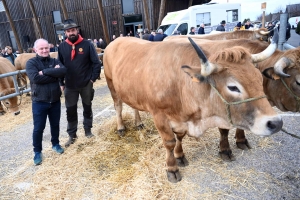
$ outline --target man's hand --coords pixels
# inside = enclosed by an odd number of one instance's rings
[[[41,71],[39,71],[39,75],[43,75],[43,72]]]
[[[61,68],[59,67],[61,66],[57,65],[53,68]]]

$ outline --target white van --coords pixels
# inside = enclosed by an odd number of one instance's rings
[[[297,25],[297,24],[300,20],[300,16],[296,16],[298,17],[293,17],[289,18],[288,22],[290,23],[292,29],[296,29]]]
[[[198,28],[202,22],[205,26],[205,33],[208,33],[215,29],[219,25],[222,20],[226,20],[226,28],[225,26],[226,31],[231,31],[237,23],[237,22],[241,21],[241,3],[206,3],[208,4],[197,5],[189,7],[188,9],[172,12],[167,13],[158,29],[162,29],[166,35],[172,35],[175,31],[179,31],[183,35],[187,35],[190,31],[191,26],[192,27]]]

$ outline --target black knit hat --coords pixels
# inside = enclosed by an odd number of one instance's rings
[[[223,20],[222,19],[221,24],[226,24],[226,22],[227,21]]]
[[[68,19],[64,21],[64,25],[63,30],[71,29],[72,28],[77,28],[81,26],[78,26],[72,19]]]

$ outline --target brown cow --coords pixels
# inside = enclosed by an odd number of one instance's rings
[[[13,79],[10,75],[10,77],[0,78],[0,97],[5,96],[10,94],[15,93],[14,82],[13,84]],[[3,105],[12,111],[14,114],[14,115],[18,115],[20,113],[18,103],[18,97],[14,97],[7,99],[2,101]],[[9,60],[5,58],[0,57],[0,74],[3,74],[16,71],[15,66],[13,66]],[[0,113],[2,116],[5,112],[0,101]]]
[[[36,53],[23,53],[19,55],[15,60],[15,66],[17,70],[24,70],[26,65],[26,62],[31,58],[35,57],[36,55]],[[27,86],[27,77],[26,73],[23,73],[19,79],[18,80],[18,85],[21,86]]]
[[[228,32],[219,32],[214,34],[196,35],[176,35],[168,37],[165,38],[164,41],[172,40],[181,38],[185,38],[190,37],[194,39],[200,39],[219,40],[238,39],[248,39],[253,40],[268,41],[268,35],[270,32],[265,28],[260,28],[262,29],[254,30],[244,30]]]
[[[257,68],[265,75],[263,81],[264,91],[271,105],[276,107],[283,111],[300,112],[300,47],[284,51],[276,50],[271,57],[257,64]],[[211,50],[216,51],[228,46],[241,46],[248,49],[252,54],[258,53],[264,50],[268,47],[268,44],[257,41],[253,41],[241,39],[242,40],[237,40],[219,41],[220,47]],[[223,160],[233,160],[235,159],[230,148],[228,140],[228,134],[229,130],[223,129],[219,129],[221,134],[220,147],[220,155]],[[251,148],[242,129],[236,129],[236,143],[239,148],[244,149]],[[200,39],[195,39],[195,42],[199,45],[208,41]]]
[[[183,43],[174,41],[170,41],[153,43],[135,38],[118,38],[106,48],[104,56],[105,75],[114,103],[117,114],[117,127],[120,132],[125,129],[122,119],[122,101],[137,110],[147,111],[153,116],[153,120],[166,148],[167,177],[170,182],[177,182],[181,180],[181,176],[178,170],[178,165],[185,167],[188,163],[184,155],[181,143],[183,138],[187,134],[194,137],[200,137],[208,128],[215,127],[227,128],[240,127],[262,136],[268,136],[280,130],[282,126],[281,116],[277,115],[264,96],[262,84],[262,75],[253,65],[251,59],[257,62],[260,55],[253,56],[244,47],[234,47],[218,51],[210,50],[218,48],[218,42],[212,41],[200,45],[203,51],[196,44],[188,42]],[[229,105],[236,101],[242,101],[237,105]],[[136,117],[137,125],[141,124],[140,118]]]

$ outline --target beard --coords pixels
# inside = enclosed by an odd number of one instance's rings
[[[70,42],[75,43],[78,39],[79,37],[77,33],[77,35],[73,34],[71,35],[70,35],[67,37],[69,41],[72,41]]]

